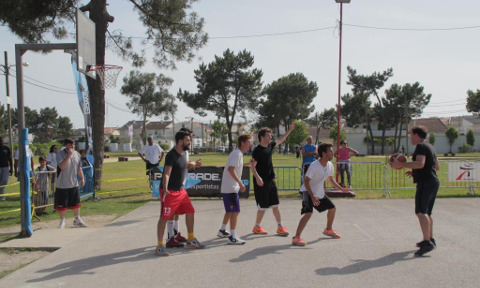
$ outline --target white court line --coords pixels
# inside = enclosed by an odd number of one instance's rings
[[[353,224],[353,226],[354,226],[367,237],[370,239],[368,240],[374,240],[374,237],[369,234],[358,225],[357,224]]]

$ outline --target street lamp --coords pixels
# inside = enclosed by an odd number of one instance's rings
[[[343,9],[343,4],[346,3],[346,4],[350,3],[350,0],[335,0],[335,2],[340,4],[340,11],[339,32],[339,60],[338,81],[338,95],[337,112],[338,110],[337,119],[337,151],[340,147],[340,125],[341,105],[340,101],[341,95],[341,67],[342,45],[342,31]],[[339,156],[337,154],[337,161],[338,163],[338,158]]]
[[[2,69],[5,76],[6,84],[6,99],[7,103],[8,119],[9,138],[10,154],[10,160],[13,164],[13,147],[11,117],[11,100],[9,90],[9,69],[14,66],[16,65],[8,65],[8,55],[7,51],[4,51],[5,60],[5,64],[0,66]],[[22,65],[28,68],[29,64],[30,63],[26,62]]]

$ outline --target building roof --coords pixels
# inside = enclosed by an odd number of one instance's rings
[[[117,127],[104,127],[104,135],[113,135],[114,133],[117,129]]]
[[[421,125],[426,127],[428,132],[431,133],[444,133],[448,128],[448,127],[441,119],[437,118],[422,118],[420,119],[415,119],[410,121],[408,125],[408,131],[410,131],[414,126],[418,126]]]
[[[169,121],[152,121],[147,123],[146,128],[148,130],[159,130],[168,128],[168,126],[173,122]]]

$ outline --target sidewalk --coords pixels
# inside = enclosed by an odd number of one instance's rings
[[[152,202],[118,219],[102,228],[88,228],[48,229],[37,231],[30,239],[17,239],[0,245],[2,247],[36,247],[60,247],[62,248],[41,259],[30,264],[0,280],[0,287],[157,287],[383,287],[478,287],[479,280],[480,250],[478,243],[480,236],[480,198],[467,198],[463,199],[438,199],[434,210],[435,230],[438,248],[425,257],[414,258],[415,243],[421,239],[417,220],[413,213],[413,199],[356,200],[333,199],[338,208],[334,228],[342,235],[342,239],[331,239],[320,234],[325,224],[325,214],[314,214],[301,237],[309,243],[304,247],[291,246],[291,237],[273,236],[276,225],[272,213],[267,211],[263,224],[269,235],[255,235],[251,233],[256,213],[255,203],[250,200],[241,200],[242,210],[239,219],[237,232],[247,243],[241,246],[226,245],[226,239],[220,239],[216,237],[223,215],[223,203],[218,200],[195,200],[195,235],[207,245],[207,249],[195,250],[184,248],[168,249],[170,257],[158,257],[153,254],[156,242],[156,227],[159,211],[158,202]],[[283,200],[280,206],[284,224],[293,235],[300,218],[301,200]],[[180,228],[185,235],[185,227],[183,222]]]

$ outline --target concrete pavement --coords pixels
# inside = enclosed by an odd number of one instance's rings
[[[256,213],[255,203],[250,200],[241,200],[242,211],[240,215],[237,231],[247,243],[241,246],[226,245],[226,239],[220,239],[216,237],[224,213],[222,201],[216,200],[195,200],[195,233],[198,239],[206,244],[207,248],[199,250],[185,248],[167,249],[172,254],[168,257],[158,257],[153,254],[156,242],[156,224],[159,212],[158,202],[152,202],[118,219],[102,228],[69,229],[61,230],[56,229],[36,234],[29,239],[20,239],[3,243],[1,247],[20,247],[33,246],[32,242],[37,243],[38,247],[51,247],[58,244],[60,249],[41,259],[22,268],[0,280],[0,287],[241,287],[470,287],[478,287],[480,280],[480,218],[480,199],[476,198],[438,199],[434,210],[435,232],[438,248],[425,257],[417,258],[413,257],[416,242],[421,238],[417,220],[413,213],[413,199],[354,200],[346,199],[333,199],[338,208],[334,228],[342,235],[342,239],[331,239],[320,234],[325,225],[325,215],[317,213],[313,215],[302,236],[309,244],[304,247],[292,247],[290,237],[273,236],[276,224],[271,212],[267,211],[263,225],[270,234],[265,236],[253,235],[251,231]],[[284,224],[293,235],[300,218],[301,200],[282,200],[280,207]],[[64,239],[55,243],[51,238]],[[180,231],[187,232],[183,223]]]

